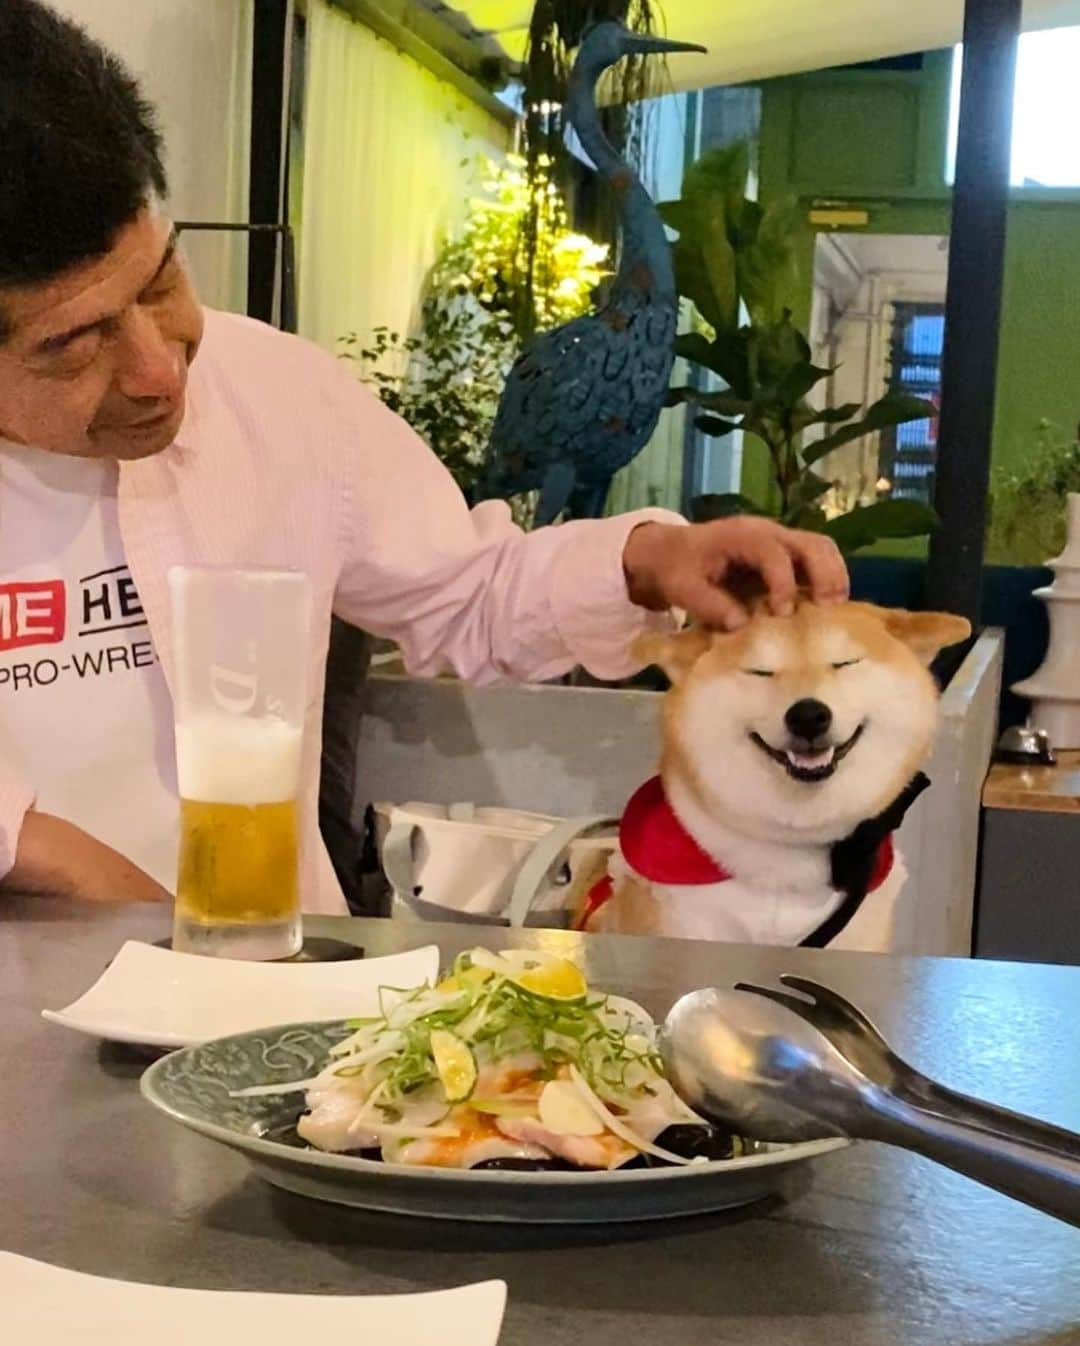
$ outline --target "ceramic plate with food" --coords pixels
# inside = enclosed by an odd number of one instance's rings
[[[574,963],[541,952],[474,950],[460,956],[437,983],[382,989],[377,1012],[345,1022],[309,1023],[228,1038],[173,1054],[149,1069],[142,1082],[145,1097],[178,1121],[247,1153],[264,1178],[297,1192],[369,1208],[448,1218],[549,1222],[645,1219],[745,1204],[774,1192],[788,1168],[843,1144],[834,1140],[794,1146],[751,1145],[696,1116],[671,1089],[656,1048],[656,1024],[644,1008],[627,998],[590,987]]]

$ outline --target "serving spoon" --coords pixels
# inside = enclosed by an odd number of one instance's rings
[[[1080,1136],[946,1090],[907,1066],[854,1005],[850,1017],[826,989],[805,982],[797,988],[819,997],[812,1003],[764,988],[704,989],[685,996],[671,1010],[660,1032],[660,1051],[673,1087],[694,1110],[748,1138],[774,1142],[800,1142],[836,1136],[884,1142],[917,1153],[1043,1212],[1080,1228]]]

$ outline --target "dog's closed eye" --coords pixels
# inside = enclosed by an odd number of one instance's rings
[[[773,670],[754,668],[748,668],[741,671],[750,676],[762,678],[771,678],[775,676],[775,671]]]
[[[858,657],[841,661],[836,661],[832,663],[833,670],[839,670],[857,665],[863,661],[861,657]]]

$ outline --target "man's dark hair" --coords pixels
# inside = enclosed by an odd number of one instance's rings
[[[49,279],[72,265],[108,252],[119,229],[133,219],[152,197],[167,192],[161,138],[153,111],[124,65],[73,23],[36,0],[0,0],[0,287]]]

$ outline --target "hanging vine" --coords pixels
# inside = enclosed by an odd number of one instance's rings
[[[574,55],[587,28],[596,22],[615,18],[640,35],[660,35],[663,30],[663,14],[659,0],[535,0],[523,70],[522,150],[532,194],[522,233],[523,270],[525,278],[520,309],[514,316],[519,337],[526,339],[532,335],[533,295],[545,215],[544,192],[552,181],[566,200],[573,200],[573,155],[567,145],[566,92]],[[667,68],[655,56],[631,55],[611,72],[602,119],[603,130],[613,145],[632,162],[640,166],[647,159],[647,100],[662,92]],[[606,197],[587,224],[589,233],[611,243],[615,237],[615,215]]]

